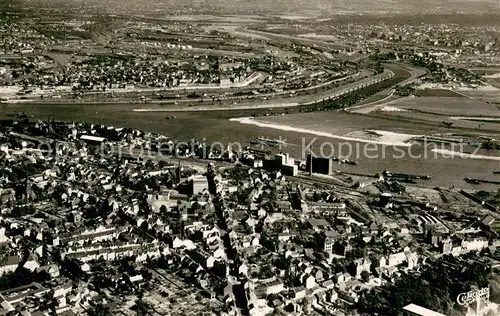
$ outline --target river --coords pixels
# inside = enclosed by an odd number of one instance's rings
[[[373,147],[366,152],[366,142],[349,141],[301,132],[287,131],[244,124],[229,119],[231,118],[249,116],[248,111],[224,111],[168,113],[169,120],[164,113],[133,112],[134,104],[78,105],[59,104],[51,105],[26,104],[0,104],[0,118],[6,118],[6,114],[21,112],[32,114],[38,119],[46,120],[50,117],[64,121],[82,121],[119,127],[132,127],[151,132],[157,132],[176,139],[187,140],[192,138],[225,144],[237,142],[246,143],[251,139],[260,136],[276,139],[286,139],[287,146],[282,149],[300,160],[306,151],[302,149],[304,144],[312,143],[313,153],[318,154],[323,143],[323,152],[329,156],[331,148],[340,148],[348,143],[353,153],[349,158],[358,162],[357,166],[341,164],[335,165],[335,169],[351,172],[373,174],[387,170],[398,172],[432,176],[431,180],[421,183],[432,186],[458,187],[471,190],[485,189],[490,190],[497,190],[499,186],[490,184],[478,185],[468,184],[462,179],[466,177],[493,180],[500,180],[500,175],[494,175],[492,171],[500,169],[499,161],[483,159],[467,159],[460,157],[444,157],[420,146],[416,145],[409,147],[397,147],[381,145]],[[338,125],[340,135],[362,126],[366,128],[413,134],[425,132],[419,124],[396,124],[392,121],[376,120],[356,114],[334,113],[328,112],[328,115],[339,117],[339,121],[332,121],[332,125]]]

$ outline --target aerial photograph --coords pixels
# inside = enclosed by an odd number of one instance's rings
[[[0,0],[0,316],[112,316],[117,315],[192,316],[500,316],[500,0]]]

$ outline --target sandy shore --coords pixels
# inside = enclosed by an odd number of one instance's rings
[[[385,112],[408,112],[408,110],[406,109],[395,107],[389,106],[385,106],[380,109],[380,111]]]
[[[432,149],[431,151],[442,155],[446,157],[446,156],[451,157],[457,157],[467,159],[474,159],[491,160],[500,161],[500,157],[495,156],[491,156],[474,154],[470,154],[458,152],[450,150],[442,149]]]
[[[500,121],[500,117],[479,117],[481,116],[473,117],[468,117],[456,116],[452,116],[454,117],[450,117],[450,119],[455,120],[473,120],[490,121]]]
[[[229,121],[234,121],[239,123],[280,130],[285,131],[289,131],[308,134],[348,141],[367,143],[371,143],[379,145],[406,147],[411,147],[411,138],[422,136],[423,135],[414,135],[397,133],[377,130],[362,130],[350,133],[346,135],[337,135],[332,133],[303,128],[280,124],[259,121],[250,117],[244,117],[240,118],[233,118]]]
[[[11,104],[26,103],[30,103],[35,101],[36,100],[26,99],[16,99],[12,100],[9,100],[1,101],[0,104]]]

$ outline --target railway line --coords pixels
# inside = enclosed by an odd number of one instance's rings
[[[305,96],[294,98],[287,102],[270,102],[254,104],[211,106],[176,107],[161,108],[157,107],[153,108],[141,108],[133,109],[134,112],[181,112],[204,111],[238,110],[276,108],[287,108],[300,106],[317,104],[328,100],[335,99],[356,91],[385,81],[394,78],[394,74],[391,70],[386,70],[381,74],[380,74],[360,80],[356,82],[332,89],[326,91],[316,95],[311,101],[309,96]]]
[[[363,198],[364,196],[363,194],[356,191],[349,186],[345,185],[338,184],[336,180],[323,179],[316,177],[307,176],[303,175],[300,175],[296,177],[287,177],[290,181],[307,185],[311,186],[318,185],[327,185],[332,188],[336,191],[344,195],[347,195],[359,198]]]

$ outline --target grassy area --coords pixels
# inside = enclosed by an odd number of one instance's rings
[[[463,98],[464,96],[455,92],[451,90],[443,89],[424,89],[420,90],[416,90],[416,95],[420,97],[450,97]]]

